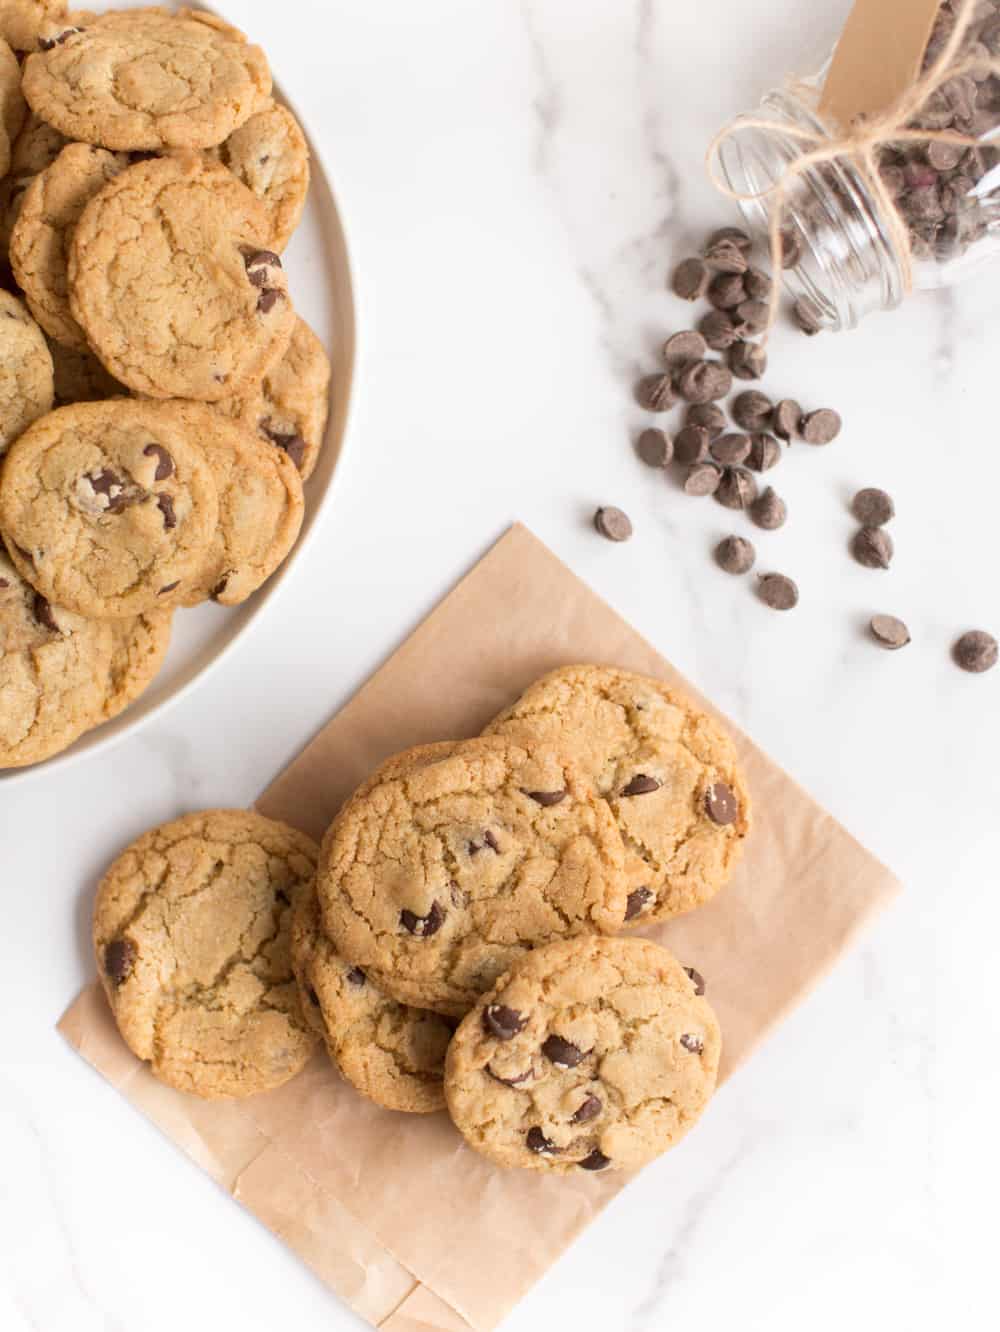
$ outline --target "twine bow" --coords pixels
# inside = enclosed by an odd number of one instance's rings
[[[977,0],[965,0],[943,49],[929,67],[893,105],[881,114],[863,117],[842,134],[781,124],[780,133],[812,146],[792,163],[778,180],[759,191],[742,192],[731,189],[717,174],[716,163],[721,146],[730,138],[748,129],[775,130],[774,120],[748,118],[722,129],[709,146],[706,167],[713,184],[723,195],[739,203],[773,200],[769,220],[769,245],[773,273],[782,272],[784,247],[782,233],[786,199],[796,181],[816,166],[850,157],[887,223],[900,261],[904,291],[908,293],[914,288],[913,258],[909,230],[880,171],[878,161],[880,152],[889,145],[908,142],[938,142],[967,147],[977,147],[983,136],[914,128],[909,124],[952,79],[978,71],[1000,76],[1000,60],[977,57],[957,59],[973,19]],[[764,333],[765,344],[778,314],[781,287],[775,281],[769,300],[768,320]]]

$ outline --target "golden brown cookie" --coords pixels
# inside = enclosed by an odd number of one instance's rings
[[[198,581],[218,524],[219,502],[212,472],[203,451],[176,414],[166,404],[117,399],[62,407],[35,422],[9,450],[0,479],[0,526],[17,569],[50,601],[94,618],[127,618],[178,604]]]
[[[173,611],[150,611],[132,619],[110,621],[112,640],[111,660],[101,720],[109,720],[121,713],[146,690],[158,673],[169,647],[172,625]]]
[[[220,159],[265,206],[270,217],[270,248],[279,252],[284,249],[301,218],[310,182],[309,150],[303,131],[289,109],[273,101],[237,129],[218,149]]]
[[[331,1058],[342,1074],[361,1094],[385,1108],[410,1113],[430,1113],[444,1108],[443,1078],[445,1055],[452,1031],[450,1022],[438,1014],[399,1004],[383,992],[361,969],[343,961],[322,929],[314,884],[302,892],[293,923],[292,957],[304,1013],[326,1045]]]
[[[21,73],[16,57],[8,44],[0,38],[0,177],[5,176],[10,168],[13,143],[21,130],[25,119],[27,109],[21,91]]]
[[[314,873],[316,846],[303,833],[247,810],[218,810],[192,814],[147,832],[119,856],[101,880],[94,909],[93,939],[101,982],[125,1042],[162,1082],[204,1098],[243,1097],[278,1087],[302,1069],[318,1043],[302,1014],[291,963],[291,923],[296,896]]]
[[[13,144],[9,174],[0,181],[0,255],[6,256],[9,250],[10,240],[27,190],[35,176],[53,162],[68,142],[59,132],[41,120],[32,111]]]
[[[268,101],[272,86],[265,54],[222,20],[200,11],[153,9],[106,13],[82,27],[59,35],[50,48],[29,56],[24,67],[24,94],[35,112],[70,138],[116,150],[157,150],[163,148],[206,148],[219,144]]]
[[[137,163],[112,181],[87,205],[76,227],[69,252],[70,309],[108,371],[137,393],[158,398],[174,397],[210,401],[247,391],[283,356],[296,321],[279,257],[268,249],[269,221],[265,207],[229,171],[199,155],[186,153]]]
[[[722,727],[681,693],[660,681],[611,668],[583,665],[557,669],[531,686],[518,701],[485,729],[487,734],[502,734],[519,741],[535,738],[559,745],[575,761],[608,804],[625,842],[629,883],[628,921],[638,927],[692,910],[710,899],[730,878],[750,829],[750,799],[734,745]]]
[[[324,840],[317,885],[325,930],[343,957],[372,975],[378,984],[400,1002],[460,1016],[527,949],[556,938],[617,930],[623,923],[625,904],[622,845],[609,811],[568,760],[550,746],[517,744],[495,737],[427,747],[395,759],[369,779],[339,815]]]
[[[66,14],[67,7],[66,0],[0,0],[0,35],[15,51],[28,52],[38,49],[40,36],[54,26],[58,26]]]
[[[53,361],[41,331],[21,301],[6,291],[0,291],[0,458],[28,426],[51,409],[53,402]]]
[[[470,1145],[502,1166],[563,1174],[637,1168],[674,1146],[699,1118],[715,1088],[722,1042],[717,1020],[695,981],[666,950],[646,940],[589,938],[551,944],[524,956],[471,1011],[457,1029],[447,1056],[445,1088],[451,1117]]]

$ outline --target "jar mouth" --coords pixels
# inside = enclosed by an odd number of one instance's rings
[[[798,263],[780,274],[785,287],[804,306],[819,327],[837,331],[855,327],[867,312],[897,307],[905,293],[902,267],[882,215],[882,207],[850,158],[839,158],[807,168],[795,177],[785,199],[783,225],[793,230],[802,255]],[[820,145],[830,137],[822,121],[793,94],[778,90],[764,98],[761,115],[736,118],[718,148],[717,155],[724,182],[737,194],[756,196],[738,199],[746,223],[754,233],[769,234],[775,187],[795,161],[799,161],[815,144],[782,131],[787,125],[811,131]]]

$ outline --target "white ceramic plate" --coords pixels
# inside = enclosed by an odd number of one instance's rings
[[[293,577],[298,555],[311,538],[332,497],[334,476],[342,454],[347,432],[356,350],[354,287],[345,233],[328,175],[312,143],[312,183],[302,222],[282,255],[296,309],[321,338],[332,361],[332,401],[326,440],[316,468],[305,487],[305,514],[300,540],[283,565],[261,590],[241,606],[229,609],[212,604],[176,612],[170,649],[162,670],[147,691],[119,717],[81,737],[73,746],[44,763],[25,768],[0,771],[0,787],[35,779],[110,747],[179,700],[221,662],[238,639],[249,632],[265,604],[277,595],[284,580]],[[294,102],[275,91],[295,112]]]

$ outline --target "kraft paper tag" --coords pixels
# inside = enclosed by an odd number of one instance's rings
[[[861,115],[869,117],[883,113],[893,106],[916,80],[942,0],[856,0],[835,52],[820,104],[820,115],[824,122],[847,131]]]

